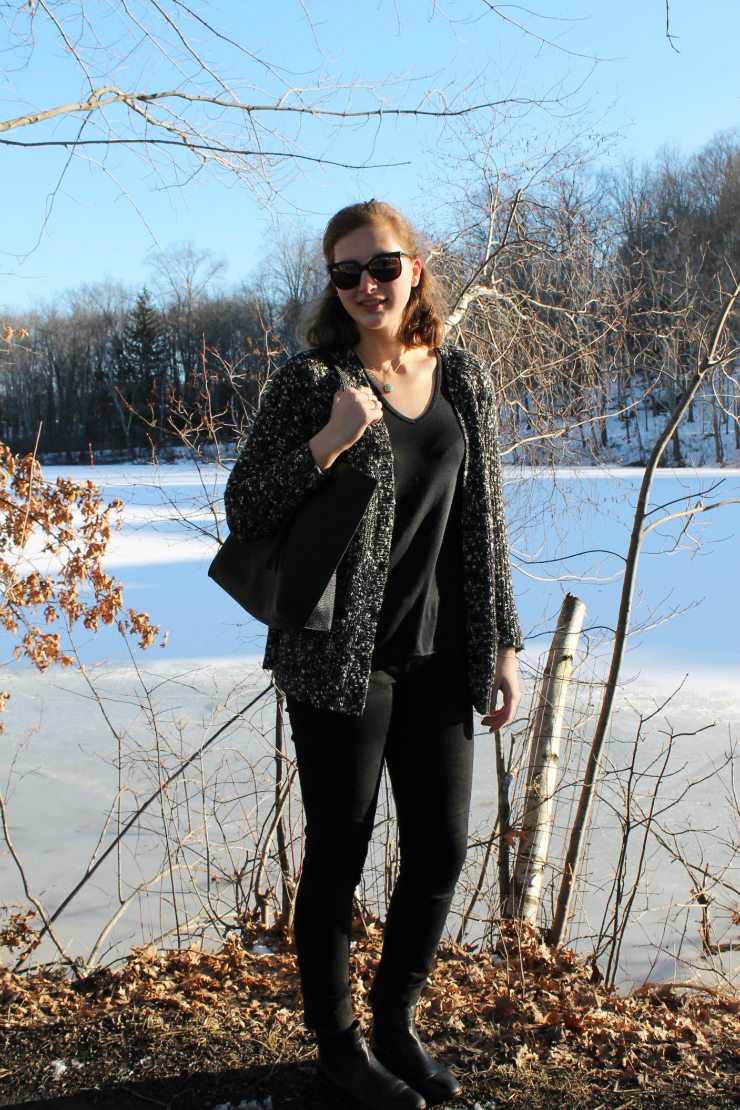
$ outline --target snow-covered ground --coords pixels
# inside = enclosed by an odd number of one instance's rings
[[[113,536],[106,567],[124,581],[126,605],[146,612],[169,633],[166,647],[136,653],[140,676],[115,630],[80,636],[78,646],[90,679],[67,670],[38,675],[24,665],[6,666],[2,685],[10,690],[0,768],[5,782],[11,758],[16,757],[14,783],[8,802],[11,833],[33,888],[53,911],[81,875],[99,839],[119,785],[116,758],[120,744],[130,776],[121,811],[130,812],[134,789],[141,799],[156,781],[156,743],[162,743],[169,764],[195,747],[268,680],[260,666],[265,633],[206,577],[215,523],[204,502],[202,479],[192,468],[124,466],[110,469],[76,468],[75,477],[89,477],[126,503],[123,530]],[[637,765],[646,766],[661,751],[671,727],[677,734],[664,794],[666,803],[721,760],[740,724],[740,595],[736,588],[740,505],[732,504],[698,517],[687,534],[680,534],[684,521],[671,522],[647,536],[632,624],[646,628],[632,637],[606,765],[605,798],[593,817],[589,863],[572,935],[597,933],[604,902],[598,889],[615,871],[618,823],[611,805],[626,776],[616,771],[629,756],[637,723],[684,683],[666,707],[646,726]],[[592,649],[578,670],[574,698],[578,703],[564,747],[570,775],[575,775],[591,731],[584,682],[602,673],[619,598],[621,568],[641,471],[583,469],[550,473],[508,471],[507,490],[516,589],[528,646],[521,658],[527,706],[538,659],[546,652],[563,594],[572,589],[588,608],[583,646]],[[663,924],[691,895],[687,868],[658,854],[651,840],[648,858],[651,903],[646,911],[639,893],[624,950],[626,974],[637,980],[649,973],[661,935],[668,950],[678,945],[676,926]],[[250,759],[258,775],[270,773],[270,740],[248,739],[248,728],[233,726],[219,743],[218,759],[203,764],[204,779],[218,797],[223,852],[244,850],[229,843],[230,830],[243,829],[239,783],[253,782]],[[719,850],[714,832],[697,837],[692,859],[720,868],[740,827],[717,779],[699,785],[659,819],[669,831],[692,825],[721,834],[726,848]],[[59,938],[74,951],[87,951],[117,905],[114,854],[58,921]],[[707,491],[705,504],[740,496],[740,471],[660,471],[650,504],[675,512]],[[483,837],[490,827],[496,795],[492,737],[482,730],[477,745],[473,822]],[[154,935],[173,926],[172,918],[154,919],[152,905],[135,902],[104,943],[135,944],[143,929]],[[697,959],[699,907],[692,902],[678,964],[663,952],[650,975],[689,975],[680,959]],[[160,838],[142,828],[124,863],[149,880],[159,864]],[[0,858],[3,902],[22,900],[16,869],[6,850]],[[573,793],[563,789],[552,856],[558,860]],[[267,732],[275,706],[255,707],[254,723]],[[166,725],[158,740],[149,724],[150,700]],[[199,859],[202,843],[195,836],[191,858]],[[102,847],[110,841],[115,819],[103,835]],[[204,834],[204,855],[216,851]],[[719,927],[724,910],[714,910]]]
[[[632,407],[639,388],[636,384],[632,401],[619,402],[613,382],[607,385],[609,415],[604,419],[606,442],[602,442],[602,421],[598,419],[586,422],[582,427],[567,425],[563,438],[552,443],[554,451],[563,450],[563,459],[574,465],[580,459],[587,465],[640,466],[644,464],[658,436],[664,429],[667,414],[664,410],[653,413],[653,400],[659,400],[659,395],[649,396],[636,407]],[[669,444],[665,454],[665,461],[671,465],[701,468],[716,466],[740,467],[740,438],[734,416],[725,421],[709,387],[699,393],[690,413],[692,420],[685,415],[679,426],[678,439],[679,458],[675,457],[676,438]],[[727,380],[728,388],[722,403],[733,410],[736,393]],[[712,412],[713,406],[717,407],[718,422],[715,435]],[[526,429],[520,429],[520,434],[526,435]],[[625,405],[628,410],[619,415]]]

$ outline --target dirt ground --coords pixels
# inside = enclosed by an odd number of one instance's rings
[[[217,952],[135,949],[124,964],[78,980],[53,968],[22,975],[0,968],[0,1106],[51,1110],[169,1107],[173,1110],[349,1110],[356,1105],[327,1086],[317,1077],[314,1038],[303,1028],[297,971],[290,939],[250,921]],[[452,1110],[626,1110],[691,1110],[740,1107],[740,999],[693,984],[655,986],[627,998],[603,989],[596,971],[566,950],[551,951],[527,934],[489,954],[453,946],[441,949],[421,1003],[417,1024],[431,1052],[450,1066],[464,1085],[461,1097],[444,1104]],[[353,958],[353,988],[357,1013],[369,1033],[369,1013],[364,1001],[379,955],[382,930],[374,924],[357,934]]]
[[[180,1110],[206,1110],[229,1104],[231,1110],[253,1101],[249,1110],[345,1110],[357,1105],[328,1088],[315,1073],[315,1053],[308,1036],[290,1038],[280,1046],[252,1043],[207,1021],[188,1024],[151,1022],[142,1014],[117,1017],[71,1029],[65,1021],[19,1036],[3,1038],[0,1106],[43,1110],[130,1110],[156,1106]],[[574,1071],[554,1060],[521,1066],[501,1064],[486,1075],[454,1067],[463,1084],[463,1096],[444,1104],[451,1108],[529,1110],[625,1110],[629,1107],[684,1110],[740,1106],[740,1089],[698,1090],[688,1081],[671,1084],[669,1089],[639,1087],[638,1083]],[[66,1069],[59,1077],[55,1060],[67,1061]]]

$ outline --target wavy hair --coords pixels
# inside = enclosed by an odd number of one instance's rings
[[[393,232],[401,248],[413,258],[419,257],[419,251],[413,230],[404,216],[389,204],[375,199],[344,207],[331,218],[325,230],[322,244],[324,257],[327,264],[333,261],[334,250],[339,240],[356,229],[364,227],[389,227]],[[423,265],[418,285],[411,287],[411,294],[400,321],[398,337],[407,348],[424,345],[435,348],[441,342],[444,331],[442,297],[436,280],[427,267]],[[359,342],[360,336],[356,323],[344,308],[331,282],[327,280],[327,285],[319,296],[307,306],[301,329],[309,346],[336,348],[355,346]]]

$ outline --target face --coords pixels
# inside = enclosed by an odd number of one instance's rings
[[[421,260],[402,257],[402,272],[398,278],[389,282],[381,282],[373,278],[367,270],[363,270],[359,285],[349,290],[335,290],[343,306],[357,324],[361,335],[365,332],[381,332],[390,336],[396,334],[404,309],[408,302],[412,287],[418,285],[422,267]],[[337,262],[353,260],[364,264],[379,253],[403,250],[390,227],[362,227],[344,236],[336,244],[332,261]]]

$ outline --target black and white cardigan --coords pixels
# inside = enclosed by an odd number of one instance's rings
[[[338,567],[332,630],[268,631],[263,664],[285,692],[312,705],[359,716],[364,710],[378,617],[387,576],[395,507],[393,456],[387,425],[382,420],[370,425],[342,457],[355,468],[378,478],[378,484],[358,529]],[[489,710],[498,646],[523,647],[513,594],[506,531],[494,391],[489,377],[478,358],[461,348],[445,344],[440,349],[449,392],[465,438],[465,454],[462,499],[462,538],[468,677],[473,707],[484,716]],[[341,387],[340,377],[319,350],[307,350],[291,358],[272,378],[264,392],[247,443],[229,477],[225,491],[226,520],[230,530],[245,542],[269,531],[327,477],[316,464],[308,442],[329,420],[334,392]],[[331,351],[334,361],[357,386],[368,385],[363,367],[352,349]]]

